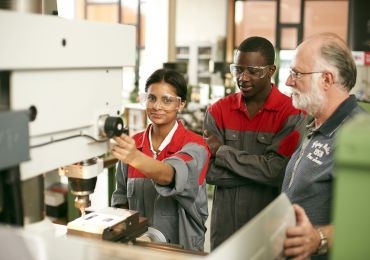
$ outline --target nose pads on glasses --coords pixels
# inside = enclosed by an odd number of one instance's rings
[[[159,99],[155,101],[152,107],[152,108],[157,109],[159,109],[163,107],[160,100]]]

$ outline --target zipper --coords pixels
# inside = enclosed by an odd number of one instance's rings
[[[294,165],[291,179],[290,180],[288,188],[290,188],[293,182],[294,178],[296,174],[296,172],[298,165],[300,162],[302,158],[306,148],[310,142],[310,139],[307,138],[303,143],[302,146],[299,156]]]

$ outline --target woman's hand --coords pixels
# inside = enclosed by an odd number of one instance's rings
[[[113,156],[127,164],[131,165],[133,164],[135,159],[139,157],[138,156],[139,151],[137,150],[135,140],[128,136],[129,135],[122,134],[121,136],[117,137],[113,137],[113,138],[116,143],[112,148],[112,154]]]
[[[162,185],[166,185],[171,184],[174,178],[175,172],[171,165],[162,162],[154,159],[146,155],[137,149],[136,146],[135,140],[128,136],[123,133],[120,137],[112,137],[116,143],[112,148],[112,155],[119,160],[137,169],[149,178],[155,182]]]

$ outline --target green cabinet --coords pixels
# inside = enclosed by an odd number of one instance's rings
[[[333,218],[335,229],[333,246],[331,259],[370,259],[370,157],[370,118],[366,116],[357,118],[353,121],[344,126],[338,134],[337,143],[337,149],[335,154],[336,174],[334,190],[334,197]]]

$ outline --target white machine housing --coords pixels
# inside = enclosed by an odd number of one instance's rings
[[[102,155],[108,151],[109,144],[99,132],[99,118],[106,115],[119,116],[122,110],[123,68],[135,66],[135,28],[129,25],[101,23],[88,21],[71,21],[55,16],[19,13],[12,11],[0,10],[0,71],[10,71],[10,110],[26,110],[33,106],[37,111],[36,119],[29,124],[30,146],[30,152],[31,160],[20,164],[21,179],[25,180],[49,171],[87,159]]]

